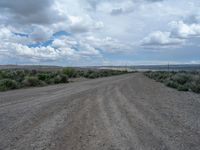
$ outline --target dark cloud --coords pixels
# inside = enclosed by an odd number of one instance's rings
[[[154,2],[165,1],[163,0],[146,0],[144,1]]]
[[[112,9],[111,14],[112,15],[118,15],[123,13],[123,9],[121,8],[115,8],[117,9]]]
[[[30,14],[38,12],[43,11],[43,9],[45,9],[51,6],[50,0],[33,0],[35,1],[31,0],[14,0],[16,1],[10,0],[1,0],[0,3],[0,8],[6,9],[14,13],[20,14],[23,15],[30,15]]]
[[[1,0],[0,3],[0,13],[4,13],[5,15],[10,16],[8,20],[10,22],[22,24],[47,24],[56,22],[61,20],[64,19],[63,16],[59,16],[57,12],[53,9],[52,5],[54,4],[52,0],[14,0],[16,1],[10,0]]]
[[[191,24],[196,23],[194,24],[199,23],[200,23],[200,16],[195,14],[192,14],[183,18],[183,21],[189,24]]]

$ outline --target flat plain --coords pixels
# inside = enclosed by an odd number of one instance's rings
[[[200,150],[200,95],[189,92],[180,92],[169,88],[160,83],[154,81],[139,73],[130,74],[78,82],[74,83],[35,88],[15,90],[0,93],[0,150],[42,150],[46,149],[59,150]]]

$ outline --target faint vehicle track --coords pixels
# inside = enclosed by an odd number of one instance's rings
[[[141,74],[138,73],[85,81],[77,83],[58,85],[40,88],[24,89],[0,93],[0,150],[11,150],[15,149],[20,150],[41,150],[45,149],[60,150],[154,150],[200,150],[200,95],[188,92],[180,92],[166,87],[147,78]]]

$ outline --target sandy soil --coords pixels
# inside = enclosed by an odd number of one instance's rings
[[[46,149],[57,150],[169,150],[200,150],[200,95],[188,92],[181,92],[168,88],[161,84],[147,78],[141,74],[130,74],[118,76],[74,83],[37,88],[18,90],[0,93],[0,150],[42,150]]]

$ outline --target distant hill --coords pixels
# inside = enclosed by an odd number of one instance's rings
[[[45,65],[47,66],[43,65],[45,66],[41,65],[0,65],[0,69],[25,69],[30,70],[28,69],[33,70],[41,70],[50,71],[54,70],[55,71],[63,69],[63,67],[59,66],[49,66]]]
[[[99,68],[108,69],[117,69],[119,70],[124,69],[122,70],[126,69],[132,71],[169,71],[167,70],[172,71],[200,71],[200,64],[182,64],[178,65],[148,65],[132,66],[103,66]]]

